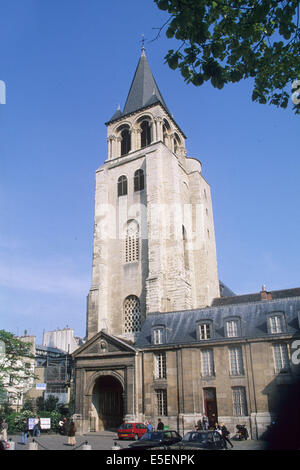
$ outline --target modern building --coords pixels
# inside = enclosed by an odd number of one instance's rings
[[[218,278],[213,216],[210,188],[203,175],[200,161],[187,155],[185,144],[186,136],[167,107],[151,71],[143,48],[123,111],[119,108],[106,124],[108,149],[106,162],[96,171],[94,235],[92,285],[88,296],[87,319],[87,342],[73,353],[75,369],[75,407],[78,423],[82,432],[116,428],[123,420],[149,420],[156,424],[158,419],[181,432],[193,428],[201,413],[207,413],[211,425],[221,420],[232,430],[237,423],[247,423],[253,437],[258,437],[272,420],[281,387],[288,387],[298,374],[291,361],[293,340],[299,333],[300,289],[252,294],[237,297]]]

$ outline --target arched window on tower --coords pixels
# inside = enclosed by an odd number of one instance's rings
[[[124,304],[124,333],[132,333],[140,331],[141,327],[141,313],[140,302],[137,296],[131,295],[125,299]]]
[[[141,123],[141,148],[143,148],[151,144],[151,125],[149,121],[147,120],[146,120]]]
[[[125,175],[123,175],[118,178],[118,197],[120,196],[127,195],[127,179]]]
[[[140,191],[144,189],[144,172],[142,169],[138,169],[135,173],[134,176],[134,191]]]
[[[129,128],[125,128],[121,133],[121,156],[129,153],[131,149],[131,136]]]
[[[132,220],[127,223],[127,227],[125,247],[125,259],[126,263],[137,261],[138,261],[140,257],[139,246],[139,224],[134,220]]]

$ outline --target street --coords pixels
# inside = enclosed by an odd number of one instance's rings
[[[9,435],[8,438],[15,442],[15,450],[29,450],[29,443],[33,442],[33,438],[38,445],[38,450],[62,450],[67,451],[82,450],[82,445],[86,443],[91,446],[91,450],[112,450],[112,448],[115,444],[121,447],[127,447],[132,441],[117,440],[117,434],[113,432],[104,431],[100,433],[90,433],[83,435],[76,435],[76,445],[73,447],[68,445],[68,437],[57,434],[43,434],[39,437],[29,437],[25,446],[21,442],[21,434],[12,436]],[[262,450],[266,448],[266,444],[264,441],[250,440],[245,441],[232,441],[234,446],[232,450]]]

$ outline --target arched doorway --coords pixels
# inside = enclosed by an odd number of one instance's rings
[[[123,388],[119,380],[112,376],[106,375],[97,378],[93,387],[92,400],[94,408],[97,413],[98,421],[97,430],[116,430],[123,421]]]

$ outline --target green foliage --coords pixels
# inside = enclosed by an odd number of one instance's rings
[[[0,330],[0,342],[4,343],[5,347],[5,354],[1,355],[0,362],[0,392],[4,392],[5,388],[4,384],[6,378],[9,376],[11,385],[15,385],[21,382],[25,384],[30,382],[35,377],[30,367],[30,362],[25,360],[26,358],[30,359],[34,359],[34,356],[31,351],[31,343],[27,343],[14,336],[13,334],[4,330]]]
[[[167,37],[179,40],[181,44],[177,50],[171,49],[164,58],[172,70],[179,69],[186,82],[199,86],[209,80],[214,87],[221,89],[224,85],[252,77],[254,81],[252,100],[261,103],[268,103],[285,109],[291,97],[291,85],[293,81],[300,78],[300,54],[299,1],[293,0],[177,0],[154,0],[160,9],[168,11],[170,16],[165,25]],[[300,113],[300,105],[294,105],[295,113]]]
[[[8,425],[8,431],[10,434],[14,433],[18,433],[22,431],[22,424],[24,419],[35,418],[38,416],[41,418],[51,418],[51,431],[56,431],[58,426],[59,421],[62,417],[58,411],[42,411],[39,413],[34,413],[29,410],[22,410],[21,412],[17,412],[10,410],[10,412],[0,415],[3,420],[4,417]]]
[[[45,400],[44,404],[44,408],[45,410],[50,412],[52,411],[56,411],[58,406],[59,399],[56,397],[52,395],[48,395],[50,396]]]

